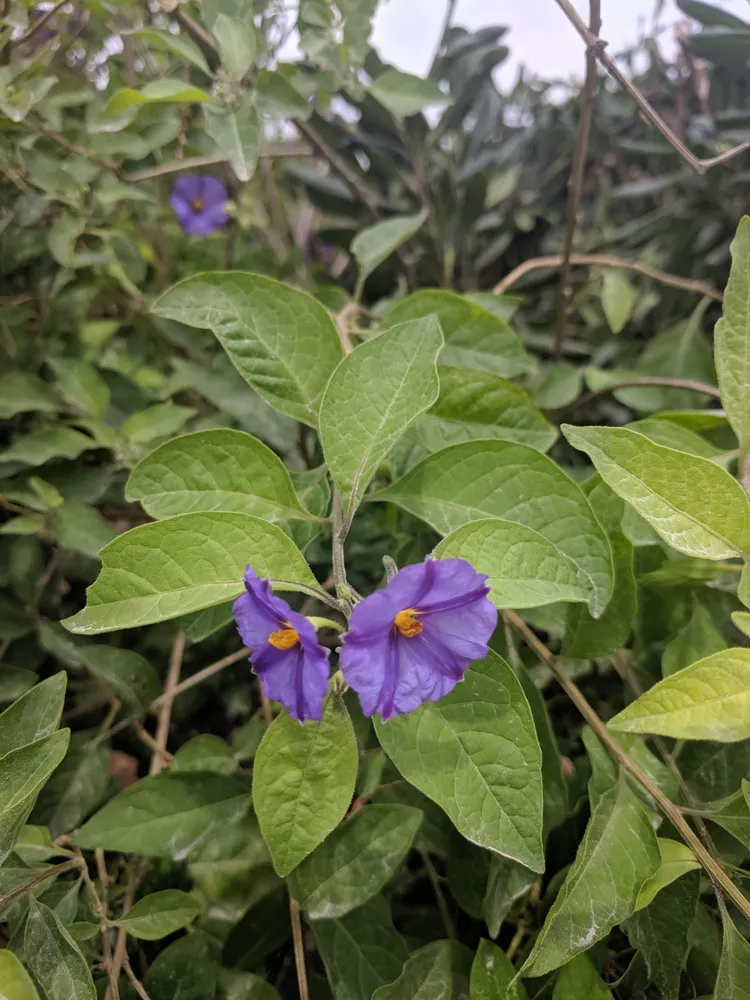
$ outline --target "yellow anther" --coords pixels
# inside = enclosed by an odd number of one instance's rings
[[[299,643],[299,634],[294,628],[288,627],[271,633],[268,637],[268,642],[277,649],[283,650],[287,650],[293,647]]]
[[[423,626],[416,616],[419,613],[414,609],[406,609],[398,612],[394,619],[394,625],[404,637],[411,638],[423,632]]]

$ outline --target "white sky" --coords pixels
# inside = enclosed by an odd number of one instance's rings
[[[511,29],[505,40],[511,49],[511,56],[500,70],[500,82],[512,83],[519,62],[548,79],[582,77],[584,58],[582,42],[553,0],[458,0],[454,23],[473,30],[495,24],[505,24]],[[384,60],[407,72],[425,76],[434,52],[448,0],[383,0],[375,20],[372,42]],[[616,52],[639,38],[639,27],[650,27],[656,0],[602,0],[602,37],[610,43],[610,51]],[[750,22],[750,0],[708,0],[715,6],[719,6]],[[666,0],[659,22],[670,26],[683,16],[671,0]],[[572,0],[584,16],[588,16],[588,0]],[[668,44],[672,33],[668,31],[663,35],[664,45]]]

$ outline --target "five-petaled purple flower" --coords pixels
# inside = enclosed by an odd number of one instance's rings
[[[262,682],[266,696],[281,703],[293,717],[302,722],[307,719],[321,720],[329,673],[329,651],[318,643],[315,628],[307,618],[293,610],[287,602],[272,593],[269,579],[260,579],[249,566],[245,575],[246,593],[237,598],[233,606],[234,617],[242,640],[252,651],[250,662]]]
[[[202,236],[208,235],[223,227],[229,218],[226,208],[228,196],[227,188],[219,178],[211,175],[183,174],[174,184],[170,200],[172,206],[183,229],[191,235]]]
[[[473,661],[484,659],[488,654],[488,643],[497,623],[498,612],[488,599],[487,577],[476,572],[468,562],[460,559],[428,560],[421,564],[411,565],[398,572],[385,588],[370,595],[356,605],[351,616],[350,629],[343,637],[340,664],[346,683],[357,692],[364,714],[368,716],[379,713],[384,722],[396,715],[411,712],[425,702],[438,700],[453,689]]]

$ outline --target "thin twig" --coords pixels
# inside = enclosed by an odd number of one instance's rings
[[[607,254],[570,254],[569,263],[573,266],[599,266],[616,268],[636,272],[652,279],[666,286],[677,288],[707,297],[721,304],[724,295],[702,281],[682,277],[665,272],[644,263],[630,260]],[[564,255],[558,254],[528,259],[505,276],[493,289],[493,294],[503,294],[529,273],[537,270],[561,267]]]
[[[141,1000],[151,1000],[143,985],[137,977],[132,969],[127,953],[125,953],[123,960],[123,968],[131,984],[138,994]]]
[[[189,35],[204,52],[207,55],[217,59],[219,58],[219,51],[211,34],[200,24],[192,18],[178,6],[171,14],[187,35]]]
[[[175,757],[170,752],[160,746],[155,739],[136,719],[129,720],[132,728],[135,734],[141,742],[145,744],[152,752],[160,755],[166,764],[171,763]]]
[[[511,610],[504,610],[503,617],[521,636],[527,644],[553,673],[560,685],[586,721],[620,766],[630,774],[648,793],[682,837],[711,878],[716,881],[745,916],[750,918],[750,902],[732,881],[721,866],[711,855],[683,815],[681,809],[670,800],[661,789],[619,745],[595,710],[555,657],[517,613]]]
[[[375,197],[372,195],[356,172],[350,168],[346,162],[328,143],[309,122],[294,118],[294,125],[309,143],[312,148],[329,164],[331,171],[339,177],[359,200],[373,219],[377,221],[381,216]]]
[[[619,68],[616,63],[605,51],[606,42],[599,39],[588,27],[570,0],[556,0],[556,2],[588,47],[593,49],[595,57],[618,83],[634,100],[644,116],[650,121],[681,156],[697,173],[704,174],[713,167],[724,163],[750,147],[750,142],[745,142],[713,158],[703,159],[697,158],[659,115],[646,98]]]
[[[595,47],[589,46],[586,55],[586,75],[581,97],[581,111],[575,142],[569,182],[566,225],[559,279],[554,347],[554,356],[558,361],[562,357],[568,311],[572,292],[570,281],[571,256],[585,174],[591,127],[596,99],[597,81],[597,59]],[[601,29],[601,0],[589,0],[589,29],[592,35],[597,38]]]
[[[0,911],[16,898],[46,879],[52,877],[56,877],[76,868],[81,868],[81,860],[77,857],[59,864],[51,865],[44,869],[31,875],[28,880],[4,894],[0,895]]]
[[[629,387],[646,387],[650,386],[683,389],[697,392],[720,399],[720,392],[716,387],[695,380],[664,376],[644,376],[620,380],[590,392],[557,411],[558,415],[565,413],[584,405],[601,396]]]
[[[351,353],[353,347],[350,336],[349,327],[349,318],[359,312],[359,307],[357,303],[349,301],[335,317],[335,323],[343,351],[345,355]]]
[[[109,989],[113,996],[117,995],[118,989],[117,980],[113,973],[112,951],[109,933],[108,910],[108,887],[109,879],[107,871],[104,853],[103,849],[96,849],[95,854],[98,875],[101,887],[101,896],[97,891],[96,887],[88,872],[88,868],[82,854],[80,854],[82,876],[90,896],[99,921],[102,946],[103,964],[108,977]]]
[[[127,944],[127,931],[120,926],[115,947],[113,962],[113,974],[115,986],[114,992],[108,988],[104,1000],[119,1000],[119,989],[118,985],[119,975],[124,963],[127,954],[126,950]],[[138,876],[138,857],[132,856],[128,865],[128,876],[123,904],[122,916],[126,915],[133,905],[139,881]]]
[[[348,602],[350,595],[350,589],[347,580],[344,553],[344,543],[347,531],[343,516],[341,496],[338,489],[334,488],[332,500],[332,566],[335,589],[339,601]],[[351,607],[347,605],[346,616],[350,613]]]
[[[191,170],[227,163],[227,156],[220,154],[199,156],[177,160],[136,171],[120,173],[121,179],[126,182],[133,183],[185,170]],[[293,157],[300,157],[309,156],[311,151],[308,147],[301,145],[280,145],[265,147],[259,154],[262,161]]]
[[[300,1000],[309,1000],[310,996],[307,978],[305,955],[300,913],[300,906],[297,900],[290,896],[290,914],[292,930],[294,955]]]
[[[179,679],[185,645],[185,632],[180,632],[176,637],[172,646],[164,691],[160,702],[156,734],[157,747],[165,752],[169,730],[173,703]],[[165,765],[164,755],[156,749],[152,756],[149,773],[151,775],[159,774]]]
[[[440,882],[440,878],[427,851],[421,851],[420,853],[437,902],[438,907],[447,937],[453,939],[456,935],[455,930],[448,906]]]
[[[151,703],[150,710],[152,712],[161,709],[167,701],[171,701],[185,691],[213,676],[229,666],[249,656],[251,651],[248,647],[243,647],[239,650],[228,655],[204,668],[173,687],[170,692],[166,691]]]

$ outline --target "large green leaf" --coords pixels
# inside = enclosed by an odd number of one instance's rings
[[[526,351],[521,341],[504,319],[468,298],[447,290],[427,289],[416,292],[396,303],[386,314],[384,322],[389,326],[433,315],[437,317],[445,338],[445,345],[441,358],[443,363],[461,369],[472,369],[509,378],[535,370],[536,362]]]
[[[13,370],[0,376],[0,419],[7,420],[21,413],[32,411],[54,413],[60,409],[61,403],[51,385],[33,374]]]
[[[350,249],[358,263],[361,282],[370,274],[400,246],[420,229],[427,217],[427,212],[423,211],[412,216],[397,216],[374,224],[359,232],[352,241]]]
[[[477,949],[472,966],[470,984],[470,1000],[527,1000],[527,995],[522,983],[515,979],[516,971],[507,955],[492,941],[482,939]]]
[[[85,451],[99,446],[90,436],[66,426],[57,426],[51,428],[34,431],[16,439],[12,445],[0,453],[0,462],[17,462],[29,466],[38,466],[56,458],[76,459]]]
[[[40,1000],[39,995],[30,977],[15,954],[6,948],[0,950],[0,1000]]]
[[[115,697],[120,700],[126,712],[135,715],[145,715],[151,704],[161,692],[161,683],[155,670],[143,656],[131,650],[103,644],[87,644],[81,650],[81,662],[107,686]]]
[[[593,811],[575,859],[551,908],[522,971],[526,976],[537,977],[560,967],[607,935],[612,928],[632,914],[642,885],[658,867],[660,860],[656,837],[645,810],[622,776],[615,786],[602,794]]]
[[[128,111],[137,110],[140,106],[167,103],[187,104],[192,103],[213,104],[211,95],[197,87],[178,79],[163,79],[150,82],[139,89],[124,88],[114,93],[109,99],[103,111],[103,115],[108,118],[117,117]]]
[[[41,788],[63,759],[67,750],[70,734],[67,728],[35,742],[11,751],[0,759],[0,865],[8,857],[29,815]]]
[[[370,94],[394,115],[398,117],[414,115],[427,106],[446,104],[448,98],[440,89],[435,81],[421,78],[389,67],[372,81],[369,87]]]
[[[0,715],[0,758],[12,751],[50,735],[57,729],[63,709],[67,680],[66,671],[61,671],[46,680],[34,686]]]
[[[147,777],[121,792],[89,820],[76,835],[76,843],[85,849],[97,848],[183,860],[189,853],[246,812],[250,803],[249,793],[243,784],[232,778],[212,773],[188,772]]]
[[[87,607],[63,623],[73,633],[101,633],[166,620],[231,600],[243,591],[243,573],[248,564],[261,576],[314,585],[316,581],[298,549],[279,527],[249,515],[232,512],[209,512],[188,514],[140,526],[118,537],[101,551],[102,571],[87,591]]]
[[[555,983],[552,1000],[611,1000],[612,995],[589,958],[584,954],[580,954],[562,967]]]
[[[242,182],[248,182],[255,172],[260,152],[262,137],[262,124],[256,107],[248,97],[233,107],[206,107],[204,113],[206,133],[226,157],[237,178]]]
[[[249,514],[276,522],[282,522],[290,518],[313,519],[299,502],[288,471],[275,453],[255,437],[242,431],[221,428],[187,434],[162,444],[143,459],[132,472],[126,487],[126,500],[139,502],[152,517],[160,519],[191,512],[222,510]]]
[[[171,52],[182,60],[186,60],[203,71],[208,76],[212,75],[201,49],[188,37],[183,33],[177,34],[150,26],[146,26],[132,31],[131,34],[137,37],[142,38],[154,48],[159,50]]]
[[[715,348],[715,361],[722,401],[729,421],[739,440],[741,453],[745,453],[750,443],[750,217],[745,216],[740,222],[731,246],[732,264],[728,283],[725,292],[722,317],[716,325],[714,342]]]
[[[544,558],[554,551],[555,568],[552,574],[571,581],[577,596],[569,599],[589,601],[592,612],[599,615],[607,605],[612,585],[612,557],[608,540],[583,491],[550,459],[530,446],[503,441],[480,440],[450,447],[426,459],[394,484],[376,495],[376,499],[393,502],[426,521],[443,535],[468,522],[490,517],[517,523],[542,535],[549,544],[544,547]],[[546,597],[537,603],[547,603],[561,598]],[[493,560],[503,555],[502,549],[492,552]]]
[[[51,1000],[97,1000],[97,994],[87,961],[74,941],[53,910],[30,896],[29,909],[23,936],[23,953],[26,964],[46,996]]]
[[[608,323],[612,332],[616,334],[620,333],[630,319],[636,300],[636,291],[625,273],[616,269],[607,269],[604,273],[601,296],[602,306]]]
[[[148,969],[143,985],[150,1000],[215,1000],[220,966],[216,959],[215,942],[204,933],[195,932],[179,938],[159,953]]]
[[[123,917],[113,923],[126,930],[130,936],[143,940],[159,940],[190,924],[202,911],[202,905],[194,896],[177,889],[167,889],[146,895],[136,902]]]
[[[660,681],[612,719],[608,724],[612,729],[627,732],[657,734],[682,739],[734,742],[750,737],[750,649],[731,648],[705,658]]]
[[[714,1000],[750,1000],[750,943],[741,934],[728,914],[723,915],[724,936],[720,963],[714,991]]]
[[[310,855],[296,869],[289,880],[290,890],[305,909],[311,920],[340,918],[378,893],[394,874],[410,849],[422,819],[422,811],[401,805],[367,805],[342,824]]]
[[[472,665],[461,684],[440,701],[425,704],[415,711],[375,725],[377,736],[389,757],[406,779],[443,808],[464,838],[515,860],[538,872],[544,869],[542,841],[542,756],[529,707],[519,682],[508,664],[492,650],[485,660]]]
[[[58,387],[61,395],[83,413],[96,418],[101,418],[109,405],[110,391],[106,382],[93,365],[83,360],[65,359],[51,359],[50,364],[56,374]]]
[[[649,906],[660,892],[666,887],[689,872],[699,869],[700,865],[693,853],[684,843],[661,837],[657,839],[661,862],[659,866],[652,876],[644,882],[638,896],[635,909],[636,913],[645,907]]]
[[[109,768],[111,751],[107,744],[92,744],[98,734],[94,731],[80,731],[73,734],[65,758],[41,790],[32,814],[33,821],[46,826],[54,837],[69,833],[76,828],[106,799],[110,784]]]
[[[321,405],[320,428],[323,451],[333,479],[345,502],[347,514],[352,515],[377,469],[412,421],[436,401],[439,389],[436,361],[444,340],[434,317],[401,324],[359,346],[343,360],[331,379]]]
[[[699,801],[708,802],[731,795],[739,786],[742,778],[750,773],[750,739],[729,744],[707,741],[691,741],[684,745],[679,756],[680,770],[692,796]]]
[[[394,982],[380,987],[372,996],[372,1000],[454,1000],[453,979],[451,967],[451,942],[446,940],[433,942],[413,953],[404,964],[401,974]]]
[[[377,988],[398,978],[409,954],[406,944],[393,925],[389,906],[382,896],[375,896],[366,903],[339,919],[318,921],[314,925],[315,938],[328,975],[335,1000],[360,1000],[371,997]]]
[[[624,428],[602,427],[576,427],[563,424],[562,431],[572,445],[588,454],[602,477],[614,491],[634,507],[670,545],[687,555],[718,560],[737,556],[750,550],[750,501],[739,483],[721,468],[709,460],[658,445],[642,435]]]
[[[358,764],[357,745],[349,714],[339,697],[330,696],[321,721],[301,724],[284,713],[277,717],[264,736],[256,755],[253,774],[253,800],[263,836],[270,849],[275,869],[284,878],[337,826],[349,807],[354,790]]]
[[[574,566],[544,536],[530,528],[516,522],[494,519],[484,519],[466,524],[442,540],[434,551],[434,557],[443,559],[458,558],[466,560],[479,572],[488,575],[487,585],[491,588],[488,598],[500,608],[523,608],[543,606],[557,601],[584,602],[590,601],[590,592],[579,579]]]
[[[321,397],[341,356],[341,344],[331,317],[320,303],[309,295],[267,277],[243,272],[207,272],[183,280],[159,298],[151,309],[155,315],[214,332],[242,377],[274,408],[302,422],[316,426]]]
[[[662,674],[666,677],[679,671],[697,661],[727,649],[727,644],[722,634],[716,626],[710,613],[704,605],[695,603],[690,621],[666,646],[662,658]]]
[[[258,43],[256,33],[252,23],[220,13],[215,20],[212,27],[212,32],[218,44],[222,65],[232,79],[239,82],[253,65],[257,51]]]

